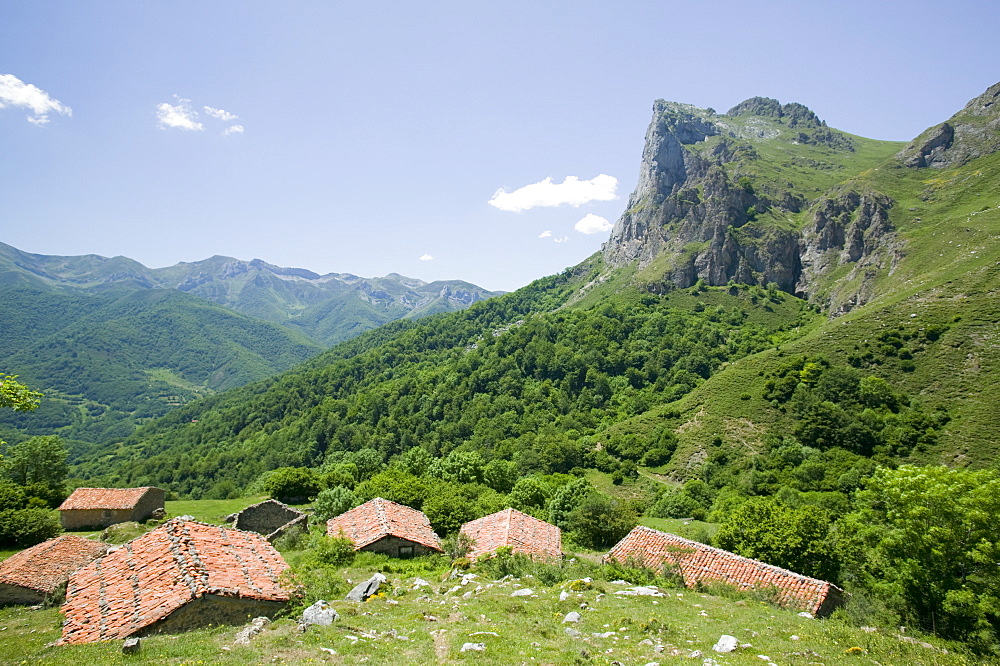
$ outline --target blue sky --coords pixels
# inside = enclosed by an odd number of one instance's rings
[[[321,272],[348,272],[368,277],[396,272],[426,280],[463,279],[491,289],[511,290],[580,262],[601,247],[634,186],[653,99],[662,98],[723,110],[757,94],[806,104],[833,127],[874,138],[906,140],[945,119],[1000,78],[995,42],[1000,30],[1000,3],[976,2],[565,2],[340,2],[0,0],[0,241],[34,253],[125,255],[154,268],[221,254]]]

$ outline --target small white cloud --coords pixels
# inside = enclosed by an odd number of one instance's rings
[[[504,211],[519,212],[537,207],[552,207],[566,204],[577,206],[593,201],[607,201],[616,199],[617,179],[604,173],[589,180],[581,180],[575,176],[567,176],[562,183],[553,183],[551,176],[539,182],[527,185],[511,192],[501,189],[497,191],[489,201],[490,205]]]
[[[174,105],[163,103],[157,105],[157,116],[158,124],[161,129],[174,128],[192,131],[200,131],[204,129],[204,125],[198,121],[198,114],[191,106],[191,100],[181,98],[174,95],[178,103]]]
[[[551,230],[544,230],[539,236],[539,238],[548,238],[552,236],[552,234]]]
[[[44,91],[31,84],[26,84],[17,77],[10,74],[0,74],[0,110],[9,106],[21,108],[31,111],[27,118],[30,123],[41,126],[49,122],[48,113],[53,112],[72,117],[72,109],[51,97]]]
[[[610,231],[612,227],[611,223],[606,219],[600,216],[592,214],[588,214],[574,225],[574,229],[579,232],[588,235]]]
[[[560,238],[553,238],[554,243],[561,243],[569,241],[569,237],[568,236],[564,236]]]
[[[431,255],[429,254],[425,254],[420,257],[419,258],[420,261],[431,261],[435,258]]]
[[[223,136],[234,134],[240,134],[244,133],[244,125],[237,124],[230,127],[223,131]]]
[[[203,106],[205,113],[212,117],[226,122],[230,122],[239,118],[240,117],[236,115],[221,109],[217,109],[209,106]]]

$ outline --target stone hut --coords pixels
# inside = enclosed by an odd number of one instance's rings
[[[280,577],[289,568],[281,555],[259,534],[177,518],[127,543],[72,575],[68,584],[66,601],[62,609],[65,619],[60,644],[85,643],[158,633],[173,633],[213,624],[244,624],[248,617],[272,616],[289,602],[290,592],[282,586]]]
[[[131,521],[140,522],[150,518],[157,509],[164,510],[165,494],[163,490],[155,487],[142,487],[138,488],[77,488],[58,508],[63,529],[76,530],[91,528],[103,528],[117,523]]]
[[[505,546],[516,552],[535,558],[561,558],[561,531],[558,527],[512,508],[508,508],[499,512],[465,523],[459,531],[474,539],[474,545],[468,556],[474,559]]]
[[[675,567],[687,587],[693,587],[700,582],[722,582],[743,590],[772,588],[775,592],[778,604],[784,607],[809,612],[816,616],[826,615],[843,602],[845,592],[833,584],[674,535],[638,525],[606,554],[603,561],[615,560],[623,562],[630,558],[646,567],[659,570],[666,566]]]
[[[415,509],[380,498],[376,498],[327,521],[327,535],[332,536],[342,535],[354,542],[355,549],[381,553],[402,558],[442,551],[439,538],[433,530],[426,515]]]
[[[270,499],[250,506],[237,513],[226,518],[232,519],[232,526],[237,529],[256,532],[265,536],[268,542],[273,542],[276,538],[297,530],[307,530],[308,515],[274,499]]]
[[[72,573],[105,554],[109,547],[105,544],[74,535],[63,535],[31,547],[13,555],[0,563],[0,605],[17,604],[40,604],[66,586],[68,578]]]

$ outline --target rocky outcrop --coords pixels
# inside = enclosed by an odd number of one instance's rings
[[[960,111],[947,121],[928,129],[903,149],[896,157],[906,166],[916,168],[930,167],[935,168],[957,167],[972,160],[1000,150],[1000,82],[972,100]]]
[[[724,115],[687,105],[656,101],[646,137],[638,184],[602,251],[605,263],[612,268],[637,263],[642,281],[653,291],[690,286],[699,280],[718,286],[730,282],[761,285],[776,283],[780,289],[819,301],[837,313],[871,300],[876,276],[893,269],[903,247],[889,218],[894,200],[867,187],[839,185],[827,193],[782,182],[780,174],[803,168],[822,170],[835,168],[815,146],[839,152],[839,164],[849,164],[856,140],[828,126],[803,104],[782,104],[772,98],[756,97],[737,104]],[[998,82],[947,121],[927,130],[895,157],[907,167],[956,167],[1000,149],[1000,86]],[[784,142],[779,151],[763,148],[770,141]],[[836,285],[824,279],[839,270]],[[769,174],[760,184],[755,176]],[[806,209],[806,217],[791,218]]]
[[[801,235],[801,275],[795,291],[801,295],[816,295],[815,285],[823,275],[838,267],[853,263],[851,271],[823,298],[837,312],[847,311],[871,299],[874,274],[873,268],[890,270],[897,256],[898,244],[888,213],[895,201],[881,193],[850,190],[820,200],[810,211],[809,223]]]
[[[799,240],[795,232],[749,225],[761,211],[774,208],[797,213],[806,202],[789,191],[778,197],[754,190],[752,180],[740,177],[739,163],[754,162],[758,157],[752,145],[744,141],[749,130],[756,138],[771,139],[782,129],[772,121],[735,125],[728,119],[740,115],[781,118],[787,108],[800,126],[812,123],[801,105],[783,107],[766,98],[754,98],[735,107],[725,117],[708,110],[658,100],[654,105],[653,119],[647,132],[638,184],[603,250],[605,262],[614,267],[636,262],[644,269],[663,256],[669,258],[663,268],[663,288],[690,286],[700,279],[711,285],[724,285],[730,280],[752,284],[777,283],[783,290],[794,291],[800,277]]]

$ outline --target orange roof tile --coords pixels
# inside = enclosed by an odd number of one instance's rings
[[[512,508],[508,508],[499,512],[465,523],[459,531],[475,539],[475,544],[468,557],[475,558],[508,545],[513,551],[522,553],[535,557],[548,557],[557,558],[562,556],[561,545],[561,531],[558,527]]]
[[[354,543],[356,551],[387,536],[392,536],[408,540],[441,552],[440,539],[433,530],[426,515],[415,509],[381,498],[375,498],[327,521],[327,535],[336,536],[341,532]]]
[[[62,609],[66,618],[60,643],[65,644],[124,638],[166,617],[185,604],[206,594],[280,602],[289,601],[289,592],[280,585],[279,577],[288,567],[281,555],[259,534],[179,519],[174,519],[126,544],[71,576],[67,591],[67,600]]]
[[[46,594],[51,594],[66,582],[71,573],[93,561],[107,552],[108,545],[74,535],[63,535],[36,545],[13,555],[0,563],[0,583],[22,587]]]
[[[122,510],[134,508],[140,500],[152,487],[142,487],[138,488],[78,488],[59,506],[57,510],[87,510],[91,509]]]
[[[660,569],[667,563],[676,566],[686,585],[692,587],[703,581],[717,581],[733,585],[744,590],[762,586],[775,586],[779,604],[817,614],[826,607],[827,598],[839,597],[843,592],[835,585],[678,536],[638,525],[605,555],[604,560],[616,560],[622,562],[630,558],[649,568]]]

